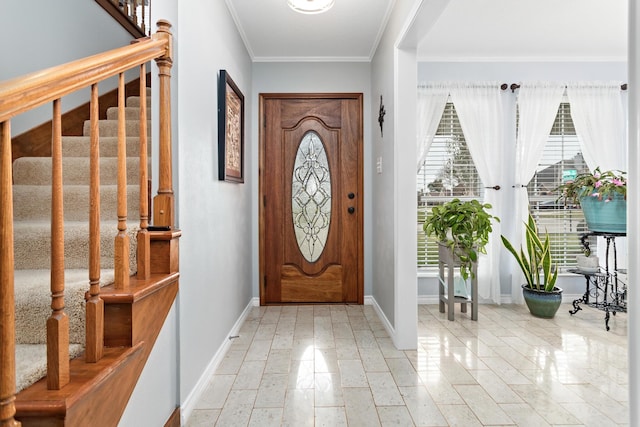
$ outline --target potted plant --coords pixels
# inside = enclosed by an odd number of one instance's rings
[[[593,172],[579,174],[572,180],[567,181],[555,189],[560,192],[559,199],[563,199],[565,203],[579,204],[582,208],[589,230],[593,232],[614,233],[626,233],[626,203],[627,187],[626,172],[611,170],[602,172],[598,166]]]
[[[586,273],[596,273],[599,268],[599,256],[592,254],[589,244],[588,240],[588,234],[584,234],[581,238],[582,248],[582,254],[576,255],[576,260],[577,268],[579,272]]]
[[[482,204],[476,200],[462,201],[456,198],[439,206],[433,206],[431,214],[424,222],[423,229],[427,236],[435,235],[441,245],[446,246],[455,256],[459,260],[461,277],[465,280],[471,275],[473,279],[472,266],[478,259],[478,253],[486,253],[485,247],[488,242],[489,235],[492,230],[492,220],[499,221],[498,217],[492,215],[486,210],[491,208],[491,204]]]
[[[562,289],[555,286],[558,275],[557,266],[552,262],[549,235],[545,232],[543,237],[539,234],[537,226],[531,214],[525,224],[526,234],[526,253],[521,246],[519,254],[506,237],[501,236],[502,242],[509,252],[514,256],[524,275],[527,283],[522,285],[524,299],[532,315],[544,318],[553,318],[562,301]]]

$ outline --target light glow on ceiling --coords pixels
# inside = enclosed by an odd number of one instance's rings
[[[329,10],[334,4],[335,0],[288,0],[288,4],[294,11],[305,14],[317,14],[325,12]]]

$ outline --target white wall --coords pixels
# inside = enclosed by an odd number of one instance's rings
[[[415,177],[407,183],[406,178],[412,167],[408,171],[406,162],[415,159],[415,98],[412,107],[411,99],[405,99],[406,79],[415,86],[415,65],[407,71],[405,64],[411,61],[411,53],[398,49],[397,44],[414,12],[414,0],[397,0],[372,62],[372,108],[377,107],[382,94],[386,112],[382,137],[374,121],[372,196],[373,236],[373,298],[396,346],[405,349],[415,348],[417,336],[417,318],[415,264],[415,231],[413,231],[413,243],[404,231],[412,224],[405,219],[415,217],[415,209],[405,209],[405,203],[415,204]],[[382,165],[381,173],[375,168],[379,160]]]
[[[185,403],[215,358],[217,352],[228,340],[229,333],[252,297],[252,272],[254,268],[251,249],[255,228],[251,214],[253,200],[252,183],[255,178],[256,164],[250,159],[255,143],[249,125],[254,114],[251,102],[252,74],[250,59],[224,2],[198,0],[178,3],[179,30],[178,45],[178,151],[179,225],[183,233],[180,243],[180,272],[179,326],[180,344],[179,368],[181,405]],[[245,97],[245,158],[244,185],[218,181],[217,152],[217,82],[220,68],[227,71]]]
[[[47,0],[35,0],[31,1],[11,1],[3,2],[0,17],[0,49],[2,57],[0,64],[0,81],[6,80],[82,58],[129,44],[133,37],[126,31],[94,1],[80,0],[71,0],[63,3]],[[18,135],[31,128],[51,119],[52,106],[46,105],[29,113],[16,116],[12,121],[12,136]],[[65,112],[88,101],[88,91],[80,91],[62,98],[62,110]],[[99,93],[105,93],[117,86],[116,80],[112,79],[99,85]]]
[[[372,236],[371,229],[372,219],[370,214],[371,208],[371,175],[372,165],[371,156],[372,148],[371,125],[377,118],[371,107],[372,100],[370,78],[370,64],[363,62],[322,62],[318,63],[304,62],[293,63],[277,62],[258,62],[253,65],[253,82],[252,107],[255,112],[249,122],[254,133],[252,137],[256,142],[251,149],[251,159],[256,171],[252,184],[255,196],[252,211],[255,228],[252,251],[254,259],[253,296],[259,298],[258,262],[259,258],[258,235],[258,177],[257,173],[259,149],[258,144],[258,106],[260,93],[363,93],[364,149],[364,234],[364,296],[371,295],[371,268]]]
[[[224,2],[199,0],[187,3],[174,0],[155,0],[153,4],[153,21],[162,18],[171,21],[174,38],[174,62],[172,72],[174,183],[177,223],[183,234],[180,240],[180,288],[176,305],[168,318],[121,421],[122,426],[162,426],[176,406],[182,406],[183,418],[187,417],[221,355],[219,351],[229,342],[228,335],[252,299],[252,272],[254,268],[251,250],[254,232],[258,229],[252,220],[251,212],[253,200],[252,184],[257,166],[251,159],[254,143],[250,125],[254,112],[251,101],[252,87],[251,62]],[[217,163],[217,81],[220,69],[226,69],[245,96],[245,184],[232,184],[219,181]],[[157,82],[154,81],[153,96],[157,96]]]
[[[419,82],[432,81],[497,81],[508,84],[526,81],[616,81],[627,82],[627,65],[623,62],[456,62],[435,62],[423,61],[418,63],[418,78]],[[499,166],[503,174],[501,183],[506,211],[500,215],[502,231],[508,237],[513,235],[516,226],[511,217],[507,214],[514,201],[513,181],[515,162],[511,161]],[[503,154],[505,159],[515,159],[515,105],[516,95],[508,89],[502,93],[506,110],[504,115],[514,117],[514,121],[505,125],[505,134],[511,136],[507,152]],[[584,278],[569,273],[559,276],[558,285],[563,288],[565,300],[573,300],[584,292]],[[505,302],[511,299],[511,275],[509,269],[512,265],[510,255],[503,250],[501,261],[501,293]],[[421,300],[434,301],[437,295],[437,281],[435,272],[427,277],[419,277],[418,293]],[[623,98],[626,102],[627,93],[623,91]],[[618,242],[619,249],[625,243]]]
[[[180,406],[180,373],[179,369],[180,355],[180,324],[179,320],[181,295],[185,287],[185,282],[181,277],[179,293],[167,317],[120,421],[119,425],[124,427],[135,426],[159,426],[165,423],[176,407]],[[157,29],[156,22],[160,19],[168,20],[172,26],[171,30],[174,42],[174,53],[171,83],[171,105],[178,106],[179,92],[179,52],[180,26],[177,2],[173,0],[154,0],[151,19],[153,32]],[[178,111],[174,107],[172,114],[173,170],[177,171],[179,155],[179,120]],[[159,113],[155,102],[151,111],[153,127],[151,128],[152,158],[158,159],[158,144],[152,142],[157,141]],[[151,74],[152,82],[152,99],[158,99],[159,93],[158,70],[154,61],[148,70]],[[179,201],[179,176],[176,172],[173,177],[174,183],[174,191]],[[152,162],[151,177],[158,177],[158,162]],[[152,195],[157,194],[157,179],[153,186]],[[176,201],[176,209],[178,218],[180,207]],[[183,241],[179,243],[182,249]]]

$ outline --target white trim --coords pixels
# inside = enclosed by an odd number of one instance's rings
[[[370,61],[374,57],[386,28],[397,0],[393,0],[388,2],[387,9],[379,27],[378,32],[376,36],[369,55]]]
[[[242,40],[246,50],[250,58],[254,57],[253,51],[249,42],[249,39],[244,30],[241,24],[241,21],[234,7],[233,2],[229,0],[225,0],[226,5],[233,20],[235,24],[237,30]]]
[[[363,56],[337,56],[339,57],[331,56],[305,57],[280,57],[261,56],[257,57],[252,57],[252,62],[291,62],[295,63],[300,62],[371,62],[371,58]]]
[[[394,328],[373,296],[365,296],[365,305],[372,305],[376,313],[380,319],[384,326],[387,332],[394,342],[396,342],[394,338],[396,334]]]
[[[418,305],[431,305],[439,303],[439,299],[437,295],[432,294],[430,295],[418,295]],[[563,294],[562,303],[570,303],[578,299],[582,298],[583,294]],[[511,294],[501,294],[500,303],[503,304],[514,304]],[[486,303],[484,301],[480,300],[479,305]],[[487,304],[492,304],[492,302],[487,301]]]
[[[224,358],[232,343],[230,338],[226,338],[220,346],[205,370],[194,387],[185,400],[181,405],[181,425],[186,425],[189,418],[195,408],[195,406],[202,396],[216,370]],[[233,326],[228,334],[228,337],[237,335],[242,325],[246,319],[251,309],[259,304],[259,298],[252,298]]]
[[[485,57],[463,56],[450,57],[444,56],[434,56],[422,54],[418,51],[418,62],[422,62],[426,63],[433,62],[474,62],[483,63],[500,62],[509,63],[514,62],[518,63],[543,62],[589,62],[593,63],[612,62],[627,62],[627,58],[618,56],[606,57],[569,57],[565,56],[553,57],[547,57],[543,56],[537,57],[533,56],[519,57]]]

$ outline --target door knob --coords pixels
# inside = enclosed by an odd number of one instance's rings
[[[352,207],[348,207],[348,211],[351,215],[352,214],[355,212],[355,208],[351,206]]]
[[[353,192],[351,192],[348,194],[348,198],[350,199],[354,199],[355,195]]]

